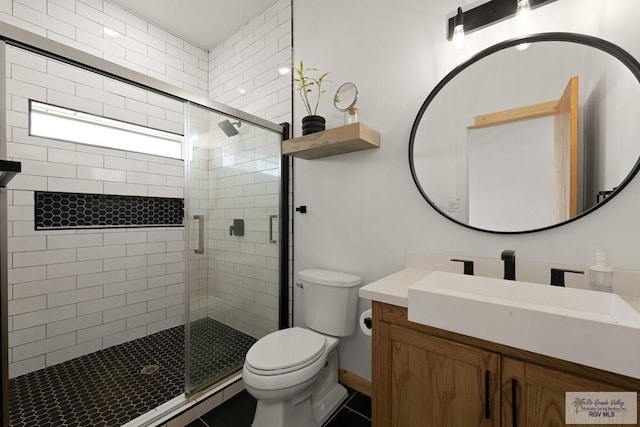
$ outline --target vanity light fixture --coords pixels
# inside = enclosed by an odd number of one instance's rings
[[[514,16],[519,12],[519,16],[525,16],[527,12],[557,0],[491,0],[465,12],[459,7],[456,15],[448,18],[447,39],[456,43],[454,37],[457,27],[463,24],[463,34],[467,35],[475,31]]]

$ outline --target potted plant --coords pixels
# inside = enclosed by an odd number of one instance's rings
[[[299,66],[294,68],[294,82],[306,109],[308,115],[302,118],[302,134],[305,135],[325,130],[325,118],[316,114],[321,95],[326,91],[322,89],[322,85],[329,73],[325,73],[316,78],[309,74],[318,72],[317,68],[305,68],[301,59]],[[314,97],[314,92],[318,92],[315,96],[315,104],[311,104]]]

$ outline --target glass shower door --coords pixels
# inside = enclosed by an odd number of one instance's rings
[[[280,241],[279,237],[281,158],[281,134],[219,113],[190,103],[188,107],[187,182],[186,210],[188,239],[187,250],[186,387],[188,394],[237,372],[243,365],[246,352],[257,339],[279,328],[280,277]]]

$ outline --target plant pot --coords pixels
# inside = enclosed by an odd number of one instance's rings
[[[326,122],[324,117],[316,115],[310,115],[302,118],[302,135],[305,135],[323,131],[325,130],[325,124]]]

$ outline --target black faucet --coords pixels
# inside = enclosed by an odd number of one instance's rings
[[[465,275],[474,275],[474,265],[473,261],[469,260],[457,259],[451,259],[451,261],[464,263],[463,264],[463,271]]]
[[[551,268],[550,273],[550,285],[554,286],[558,286],[565,287],[565,278],[564,273],[584,274],[583,271],[563,269],[555,268]]]
[[[504,280],[516,280],[515,254],[515,250],[504,250],[501,255],[501,258],[504,262]]]

